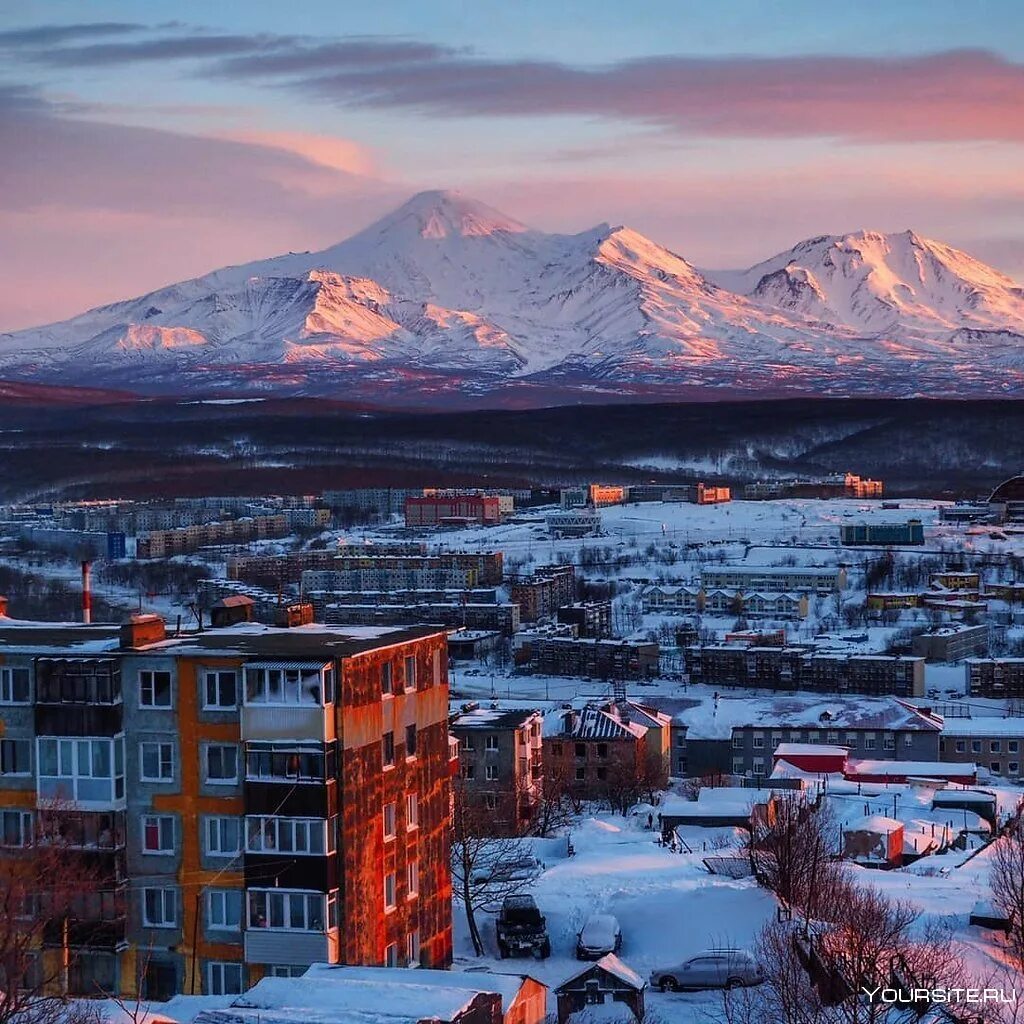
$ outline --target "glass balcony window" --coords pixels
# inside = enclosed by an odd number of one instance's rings
[[[123,737],[110,738],[73,738],[39,737],[38,742],[38,791],[41,798],[53,800],[64,800],[80,803],[109,803],[124,798],[124,766]]]
[[[250,889],[248,893],[248,928],[253,929],[265,929],[285,931],[322,932],[337,927],[337,891],[330,893],[275,889],[268,890]]]
[[[246,820],[246,849],[248,853],[262,854],[267,853],[287,853],[293,855],[321,856],[328,852],[333,852],[334,820],[329,821],[319,818],[292,818],[277,816],[248,816]]]
[[[329,666],[325,667],[285,668],[262,667],[245,669],[245,700],[247,705],[304,706],[322,706],[333,701],[333,674]]]

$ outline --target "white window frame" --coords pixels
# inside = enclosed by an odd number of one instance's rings
[[[324,668],[320,667],[295,668],[255,667],[246,667],[244,671],[244,702],[246,706],[306,707],[325,706],[326,681]],[[316,685],[319,691],[319,700],[314,700],[304,684],[309,681],[305,678],[315,673],[317,680]],[[277,679],[281,685],[274,685]],[[275,681],[274,673],[278,674]]]
[[[408,966],[413,967],[420,966],[421,951],[420,930],[417,928],[407,934],[407,960]]]
[[[178,928],[178,908],[177,904],[178,890],[172,887],[143,887],[141,891],[141,914],[143,926],[149,928]],[[151,894],[160,894],[157,898],[159,904],[158,911],[159,921],[149,917],[149,899]]]
[[[498,765],[489,764],[485,766],[485,777],[486,781],[497,781],[499,777]]]
[[[499,739],[497,734],[490,733],[486,735],[485,746],[485,751],[496,752],[499,750]]]
[[[34,817],[32,812],[14,808],[0,809],[0,846],[12,849],[32,846],[34,830]],[[16,843],[6,843],[8,815],[12,817],[18,822],[16,826],[20,841]]]
[[[247,815],[246,820],[246,853],[294,856],[323,856],[334,852],[332,838],[334,820],[277,816]]]
[[[384,876],[384,908],[386,914],[397,909],[397,881],[395,872],[387,872]]]
[[[404,676],[403,685],[405,690],[416,690],[418,682],[417,675],[417,659],[415,655],[407,655],[404,659]]]
[[[174,741],[168,740],[146,740],[139,743],[139,781],[145,783],[172,783],[175,777],[176,765],[176,753]],[[169,775],[147,776],[145,773],[146,747],[166,748],[170,751],[169,764]],[[159,765],[159,771],[163,772],[165,762],[162,749],[157,751],[157,758]]]
[[[227,743],[207,743],[203,748],[203,780],[205,784],[215,786],[236,786],[240,780],[240,754],[239,744]],[[234,751],[234,761],[235,771],[233,777],[215,777],[210,775],[210,755],[215,750],[225,750],[230,749]]]
[[[415,792],[409,792],[406,797],[406,815],[407,821],[406,826],[407,830],[412,830],[419,827],[419,795]]]
[[[0,705],[9,706],[23,706],[32,704],[32,687],[31,672],[29,668],[18,666],[5,666],[0,668]],[[19,700],[14,698],[14,682],[16,675],[20,676],[24,673],[25,681],[25,700]]]
[[[143,855],[166,855],[175,853],[176,829],[175,819],[173,815],[159,814],[144,814],[141,818],[142,829],[141,836],[141,847]],[[161,844],[157,849],[151,849],[147,847],[147,833],[150,825],[155,824]],[[164,826],[169,824],[169,837],[164,836]],[[169,845],[162,845],[165,839],[169,839]]]
[[[412,899],[419,895],[420,889],[419,862],[418,858],[414,858],[407,861],[406,870],[406,878],[407,898]]]
[[[33,758],[32,741],[28,738],[12,737],[0,738],[0,777],[32,777],[32,770]],[[23,760],[27,763],[24,770],[12,771],[3,769],[4,761],[9,759],[3,757],[2,751],[9,746],[16,751],[19,747],[27,753]],[[15,756],[16,761],[22,759]]]
[[[319,891],[275,888],[267,889],[247,888],[246,893],[247,928],[263,931],[286,932],[299,932],[320,934],[337,927],[336,921],[338,892],[324,893]],[[264,918],[265,924],[257,924],[258,917],[253,913],[254,904],[263,899],[267,914]],[[271,903],[275,900],[280,900],[282,925],[271,925],[275,912]],[[297,907],[302,910],[303,926],[295,926],[291,924],[293,912]],[[322,925],[317,928],[311,927],[318,916]]]
[[[243,822],[240,817],[229,815],[210,815],[205,818],[204,836],[206,855],[213,857],[236,857],[242,852],[243,834]],[[223,832],[223,827],[221,823],[229,820],[234,824],[238,838],[235,848],[230,850],[223,850],[219,848]],[[217,841],[216,845],[210,841],[216,835]]]
[[[240,994],[245,991],[244,976],[244,965],[239,962],[214,961],[207,963],[207,995],[231,995]],[[228,985],[228,974],[237,971],[238,987],[235,988]]]
[[[174,695],[173,674],[168,670],[147,669],[139,671],[139,707],[151,710],[171,710],[174,706]],[[167,677],[167,703],[156,703],[157,692],[156,687],[156,679],[158,675]],[[146,701],[147,685],[149,692],[150,700]]]
[[[397,834],[397,826],[396,805],[393,801],[384,804],[382,812],[382,821],[383,835],[385,842],[395,838]]]
[[[239,703],[239,674],[237,670],[208,669],[203,672],[203,710],[214,712],[230,712],[238,709]],[[233,703],[227,704],[222,702],[222,687],[224,683],[223,676],[231,676],[234,689],[235,699]],[[216,699],[214,703],[210,702],[210,689],[212,683]]]
[[[80,805],[108,805],[124,797],[124,767],[123,736],[111,737],[38,736],[36,743],[37,786],[41,798],[65,799]],[[52,745],[57,763],[57,775],[44,774],[43,748]],[[87,798],[82,791],[90,782],[109,782],[106,793],[98,798]],[[96,748],[105,749],[109,767],[109,774],[94,774]],[[87,769],[82,771],[82,749],[88,746]],[[60,792],[69,788],[70,792]]]
[[[235,932],[241,930],[245,899],[244,889],[213,888],[206,891],[206,925],[208,930],[228,931]],[[233,923],[229,923],[229,897],[237,897],[237,920]]]
[[[391,943],[386,946],[384,960],[384,966],[388,968],[396,968],[399,966],[398,957],[398,948],[396,943]]]

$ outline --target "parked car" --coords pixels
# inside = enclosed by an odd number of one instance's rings
[[[475,867],[471,875],[471,880],[473,884],[531,881],[543,872],[545,864],[530,853],[521,856],[495,862],[482,862]]]
[[[533,897],[529,895],[510,895],[504,899],[496,924],[496,929],[499,955],[502,959],[521,954],[528,954],[540,959],[546,959],[551,954],[551,944],[546,928],[546,919],[541,913]]]
[[[583,928],[578,934],[576,950],[576,958],[582,960],[596,960],[609,953],[620,951],[622,943],[622,935],[618,920],[611,914],[596,914],[589,917]]]
[[[707,950],[674,966],[652,971],[650,978],[651,985],[663,991],[674,991],[684,989],[726,988],[757,985],[764,981],[762,969],[750,952],[742,950]]]

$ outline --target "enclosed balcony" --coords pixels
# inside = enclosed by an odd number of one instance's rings
[[[241,716],[241,728],[244,739],[277,740],[281,739],[329,741],[336,738],[334,707],[334,681],[333,666],[329,663],[303,662],[247,663],[245,670],[245,698]]]
[[[104,658],[54,659],[43,658],[36,661],[36,697],[35,724],[37,735],[78,736],[113,735],[121,731],[123,718],[120,667],[116,660]]]
[[[66,913],[58,913],[56,908],[47,908],[45,900],[41,911],[45,919],[43,929],[43,945],[49,947],[65,947],[112,951],[127,948],[128,920],[127,906],[128,890],[125,886],[107,891],[82,893],[73,899]]]
[[[247,926],[244,938],[246,963],[304,966],[318,962],[337,963],[339,958],[338,894],[298,890],[250,888],[247,892]]]

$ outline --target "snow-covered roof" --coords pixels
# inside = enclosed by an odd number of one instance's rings
[[[843,830],[847,832],[861,831],[884,834],[905,828],[903,822],[881,815],[870,815],[857,818],[847,822]]]
[[[774,755],[781,758],[791,755],[844,756],[849,753],[849,749],[843,746],[835,745],[804,743],[781,743],[775,748]]]
[[[599,967],[627,985],[637,990],[645,989],[646,983],[638,973],[628,966],[613,953],[609,953],[604,956],[593,965],[575,973],[562,984],[567,984],[592,970],[594,966]]]
[[[987,717],[969,718],[952,717],[944,719],[943,735],[948,736],[978,737],[987,736],[1024,738],[1024,717],[1005,717],[985,716]]]
[[[849,764],[848,771],[850,775],[887,775],[905,777],[935,777],[942,778],[951,776],[974,777],[977,771],[976,765],[968,763],[880,760],[859,760]]]

